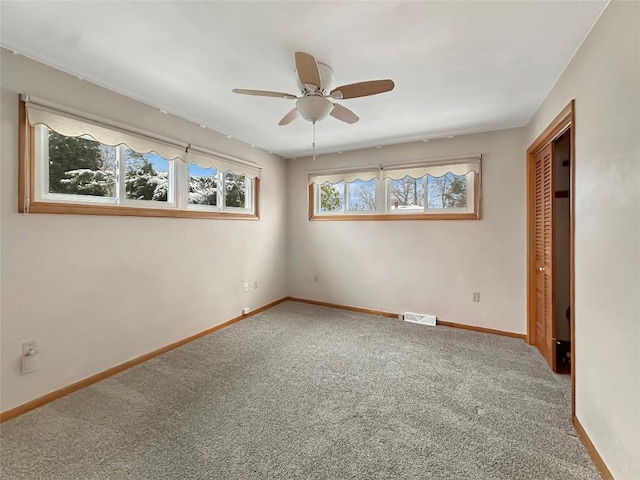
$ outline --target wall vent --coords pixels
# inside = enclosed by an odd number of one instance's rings
[[[436,315],[418,314],[420,313],[404,312],[404,320],[408,322],[420,324],[424,325],[435,326],[436,324]]]

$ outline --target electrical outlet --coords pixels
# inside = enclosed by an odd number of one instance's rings
[[[473,299],[472,297],[473,302],[480,302],[480,292],[474,292],[473,295]]]
[[[38,345],[36,341],[27,341],[22,343],[22,356],[26,356],[28,352],[32,349],[36,352],[38,352]]]
[[[248,293],[249,289],[249,285],[248,283],[244,283],[243,286],[243,293]]]
[[[242,312],[243,315],[247,315],[250,311],[250,309],[251,308],[247,307],[243,309]]]
[[[253,287],[254,289],[258,289],[258,281],[256,280],[254,280]]]
[[[314,283],[319,283],[319,277],[318,275],[314,275]]]

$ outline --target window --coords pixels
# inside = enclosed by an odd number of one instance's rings
[[[119,158],[124,158],[123,167],[125,173],[121,176],[124,184],[124,199],[130,200],[174,203],[173,189],[170,185],[170,180],[173,188],[173,170],[171,162],[154,153],[143,154],[134,151],[124,146],[120,146],[123,155]]]
[[[188,201],[191,207],[201,206],[206,207],[223,205],[224,211],[242,211],[251,209],[250,197],[251,191],[251,180],[245,175],[237,175],[230,172],[222,173],[213,168],[205,168],[192,164],[189,167],[189,196]]]
[[[417,164],[401,165],[390,164],[356,171],[334,172],[318,172],[309,174],[310,220],[378,220],[419,219],[480,219],[480,185],[481,157],[478,155],[468,158],[435,160]]]
[[[448,173],[439,177],[434,177],[430,175],[426,176],[427,190],[428,194],[426,198],[427,205],[429,209],[467,209],[467,175],[456,175]]]
[[[259,166],[239,164],[196,150],[126,131],[118,127],[108,128],[101,124],[41,106],[21,103],[21,116],[20,211],[38,213],[76,213],[122,215],[194,217],[257,218],[257,197]]]
[[[389,210],[394,211],[415,211],[422,212],[424,209],[424,178],[414,178],[410,176],[406,176],[398,180],[393,179],[389,180],[390,201],[389,206]]]
[[[329,214],[343,214],[346,212],[376,212],[376,196],[377,184],[375,179],[367,181],[357,179],[351,182],[340,181],[334,184],[326,182],[318,187],[319,202],[318,209],[320,213]]]
[[[324,182],[319,188],[320,203],[319,208],[320,212],[327,213],[343,213],[345,206],[345,182],[340,182],[332,185],[330,182]]]
[[[348,211],[355,212],[376,212],[376,197],[377,181],[373,179],[368,181],[356,180],[347,184],[348,202]]]
[[[206,169],[190,163],[189,168],[189,193],[188,200],[190,205],[197,205],[216,206],[220,204],[218,200],[219,189],[218,188],[218,171],[213,168]]]
[[[44,166],[48,168],[48,184],[45,190],[47,196],[65,198],[72,196],[78,198],[87,196],[92,197],[97,197],[114,201],[116,194],[116,159],[117,151],[115,147],[104,146],[90,138],[82,137],[74,138],[66,137],[50,130],[43,126],[37,126],[37,132],[36,143],[37,147],[48,160]]]
[[[238,175],[228,172],[224,176],[224,204],[226,209],[235,209],[233,208],[245,209],[249,208],[249,200],[250,186],[245,175]]]

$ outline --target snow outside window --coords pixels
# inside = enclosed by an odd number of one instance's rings
[[[113,146],[101,144],[88,135],[76,137],[62,135],[41,124],[33,126],[36,173],[36,200],[57,203],[116,205],[160,209],[188,209],[220,212],[253,213],[253,194],[254,180],[246,175],[218,171],[215,167],[205,168],[193,163],[189,165],[180,159],[172,160],[166,159],[154,152],[141,153],[135,151],[124,144]]]

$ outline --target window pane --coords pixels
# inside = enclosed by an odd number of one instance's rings
[[[348,210],[353,211],[375,211],[376,207],[376,179],[371,180],[366,182],[361,180],[356,180],[347,184],[349,201]]]
[[[332,184],[327,182],[319,186],[320,196],[320,212],[329,212],[344,211],[344,190],[345,184],[343,181],[338,183]]]
[[[390,210],[409,211],[413,210],[422,211],[424,206],[424,183],[423,178],[414,178],[406,175],[403,179],[390,181],[391,187]]]
[[[49,149],[49,193],[80,195],[87,195],[101,197],[115,197],[115,181],[116,147],[105,146],[89,138],[63,136],[49,129],[48,135]]]
[[[465,175],[456,175],[448,173],[440,177],[427,176],[428,202],[428,208],[433,209],[460,208],[467,208],[467,179]]]
[[[204,168],[194,164],[189,164],[189,204],[217,206],[217,170],[213,168]]]
[[[246,202],[246,187],[247,183],[246,176],[242,175],[236,175],[232,173],[225,173],[225,207],[245,208],[247,207]]]
[[[168,189],[169,161],[153,153],[147,154],[140,154],[125,147],[125,197],[129,199],[155,201],[166,202],[168,197]]]

